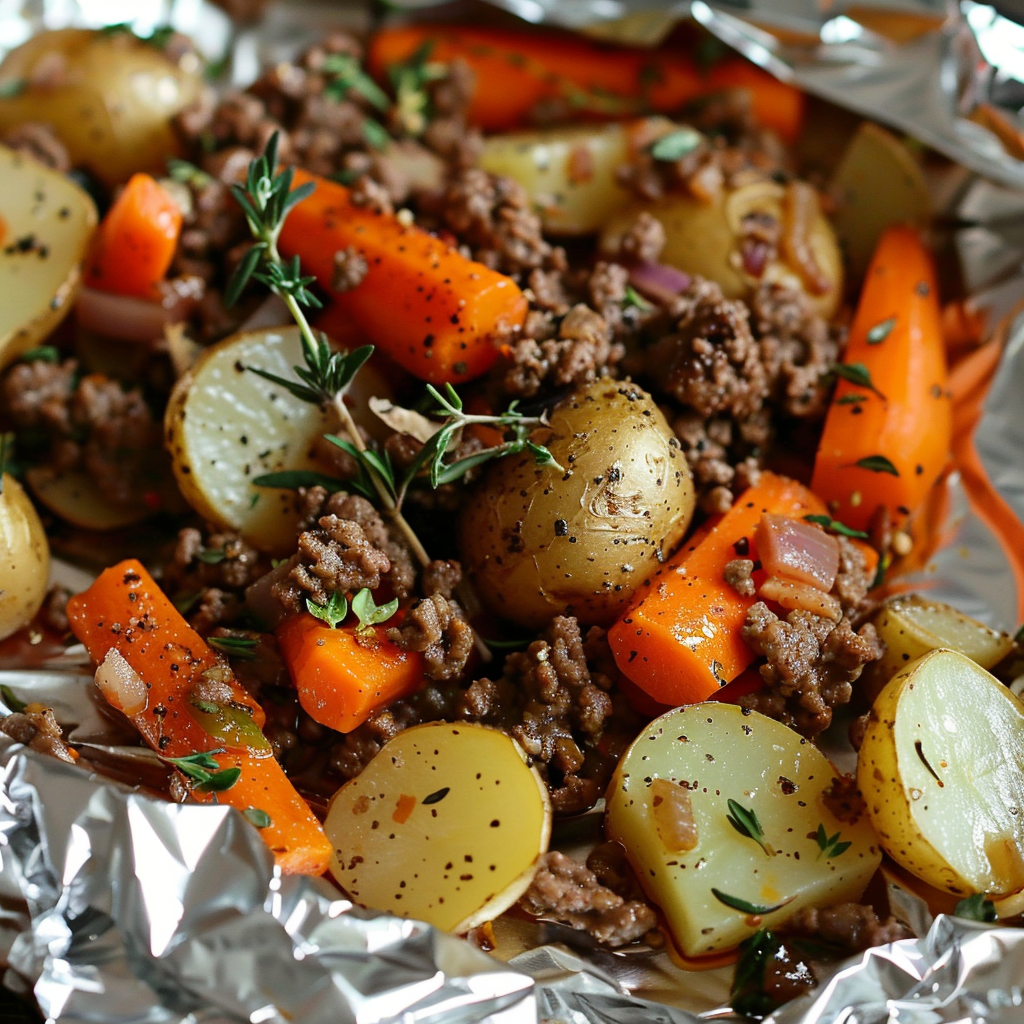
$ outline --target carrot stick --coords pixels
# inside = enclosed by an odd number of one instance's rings
[[[504,131],[524,126],[544,101],[562,101],[583,116],[625,117],[651,112],[672,113],[693,100],[729,89],[744,89],[750,92],[754,115],[761,124],[775,129],[787,141],[794,142],[801,128],[804,101],[802,93],[737,56],[724,57],[705,72],[676,41],[656,49],[631,48],[599,44],[571,33],[503,28],[474,28],[435,24],[384,28],[371,39],[367,60],[372,73],[382,80],[391,66],[405,62],[429,44],[428,60],[443,63],[459,57],[475,71],[475,85],[469,108],[469,120],[486,131]]]
[[[84,282],[89,287],[108,292],[151,300],[159,299],[158,286],[165,277],[172,260],[182,224],[182,212],[169,193],[147,174],[138,173],[132,176],[99,225],[85,272]]]
[[[271,817],[261,834],[283,872],[319,875],[327,869],[332,849],[320,825],[272,755],[270,745],[260,730],[265,716],[211,648],[195,633],[140,563],[130,559],[104,571],[86,591],[70,599],[67,608],[71,628],[96,663],[102,663],[111,649],[116,650],[146,685],[145,707],[128,716],[149,745],[165,758],[180,758],[213,751],[219,771],[237,767],[242,772],[234,784],[216,794],[217,800],[243,811],[259,809]],[[199,801],[213,800],[213,794],[196,789],[192,794]]]
[[[754,660],[754,654],[744,641],[740,633],[747,611],[758,598],[740,595],[724,578],[725,565],[744,551],[751,552],[741,557],[757,558],[753,543],[755,530],[763,514],[769,512],[800,518],[808,514],[825,514],[824,504],[801,483],[766,472],[755,486],[749,488],[720,520],[683,548],[642,585],[629,608],[607,633],[618,669],[656,701],[673,706],[705,700],[741,673]]]
[[[292,209],[279,237],[279,248],[286,257],[299,256],[304,269],[315,275],[332,297],[339,311],[347,314],[364,336],[409,372],[431,383],[462,382],[484,373],[497,357],[497,340],[523,323],[528,302],[513,280],[469,259],[420,228],[403,224],[396,217],[352,204],[348,190],[343,186],[296,169],[294,183],[315,182],[315,192]],[[353,247],[366,261],[367,271],[360,284],[340,294],[331,291],[336,252]]]
[[[355,627],[330,628],[310,615],[302,614],[285,620],[276,632],[278,644],[298,694],[301,706],[316,722],[340,732],[351,732],[375,711],[421,687],[424,680],[423,655],[403,650],[387,638],[383,627],[375,627],[364,636],[357,635]]]
[[[921,503],[946,465],[951,445],[952,416],[934,261],[914,228],[899,226],[888,229],[880,239],[867,274],[845,352],[845,367],[854,369],[856,380],[839,379],[817,453],[811,488],[828,503],[832,516],[854,528],[866,529],[879,506],[887,507],[893,523],[900,524]]]

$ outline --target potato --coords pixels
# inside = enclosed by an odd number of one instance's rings
[[[46,534],[37,512],[18,481],[8,474],[0,476],[0,641],[29,623],[41,606],[47,590],[50,554]]]
[[[858,783],[885,851],[901,866],[930,885],[960,896],[978,892],[1001,896],[1024,890],[1024,705],[994,677],[961,653],[941,648],[928,653],[899,672],[876,699],[858,758]]]
[[[565,126],[491,136],[485,140],[479,165],[490,172],[511,177],[525,187],[547,230],[555,234],[577,235],[597,232],[615,212],[629,203],[632,194],[616,180],[616,170],[634,156],[638,145],[673,127],[673,123],[663,118],[651,118],[629,124]]]
[[[933,649],[946,648],[958,651],[986,669],[990,669],[1009,653],[1013,646],[1013,638],[1007,633],[994,630],[943,603],[931,601],[915,594],[905,594],[892,597],[882,604],[872,619],[879,636],[887,647],[881,659],[866,666],[861,683],[862,691],[872,701],[887,683],[907,664]]]
[[[633,384],[602,379],[578,390],[551,413],[550,428],[536,434],[563,469],[537,466],[529,452],[495,461],[465,507],[460,524],[461,558],[480,597],[496,613],[530,628],[542,626],[555,614],[573,614],[584,624],[606,624],[625,606],[636,587],[680,541],[693,517],[694,493],[690,470],[666,421],[648,394]]]
[[[49,510],[68,522],[84,529],[104,531],[118,529],[137,524],[152,514],[155,510],[148,505],[141,494],[134,496],[131,502],[124,504],[114,501],[98,487],[93,477],[83,470],[54,471],[48,467],[32,467],[26,471],[26,479],[36,499]]]
[[[80,283],[80,269],[98,218],[93,200],[72,181],[24,155],[0,145],[0,297],[0,370],[14,361],[26,350],[41,343],[56,327],[71,308]]]
[[[389,741],[357,778],[349,782],[332,798],[324,827],[336,850],[330,871],[347,894],[361,905],[428,922],[447,931],[462,933],[499,915],[519,898],[532,880],[541,854],[547,850],[551,826],[551,811],[546,787],[535,770],[528,767],[521,747],[503,733],[480,725],[432,723],[407,729]]]
[[[858,898],[882,860],[877,838],[866,816],[852,824],[837,819],[823,798],[838,773],[815,746],[782,724],[732,704],[707,702],[675,709],[649,724],[620,761],[608,790],[606,829],[610,838],[621,842],[643,888],[661,910],[676,946],[689,957],[731,949],[762,926],[775,927],[802,907],[825,906]]]
[[[39,33],[9,54],[0,66],[0,133],[28,120],[52,124],[76,165],[85,167],[108,187],[124,181],[135,171],[163,172],[168,157],[179,154],[179,145],[171,124],[174,116],[200,96],[199,60],[187,54],[179,65],[171,61],[154,44],[139,39],[128,31],[106,32],[78,28]]]
[[[644,209],[662,222],[666,232],[666,245],[660,258],[662,262],[719,283],[727,298],[747,298],[761,281],[782,284],[804,292],[815,310],[827,319],[833,315],[841,298],[843,274],[841,253],[832,227],[820,212],[813,220],[810,231],[810,248],[816,263],[831,286],[821,295],[809,290],[798,269],[787,261],[781,252],[765,268],[760,279],[744,271],[739,246],[744,218],[754,216],[783,222],[786,187],[772,181],[762,181],[725,191],[708,203],[683,194],[669,195],[657,201],[633,204],[616,214],[607,224],[602,234],[600,246],[605,251],[616,252],[621,238]]]
[[[297,399],[284,388],[246,369],[254,366],[288,379],[294,377],[292,366],[303,365],[301,338],[298,327],[238,334],[212,347],[178,380],[167,406],[164,423],[166,443],[170,451],[175,476],[185,499],[207,520],[238,532],[258,549],[279,553],[292,550],[298,517],[294,491],[256,487],[251,480],[263,474],[287,470],[311,469],[330,472],[330,467],[319,464],[312,451],[316,439],[334,428],[321,408]]]

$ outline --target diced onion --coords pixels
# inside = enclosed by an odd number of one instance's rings
[[[838,598],[812,585],[776,576],[772,576],[763,582],[759,589],[759,596],[776,603],[788,610],[808,611],[812,614],[838,622],[842,616],[841,604]]]
[[[127,341],[152,342],[162,338],[167,325],[186,319],[198,300],[201,282],[197,279],[183,279],[179,286],[170,288],[162,302],[150,301],[135,297],[118,295],[86,287],[80,288],[76,302],[76,316],[80,326],[109,338]]]
[[[839,566],[839,547],[837,539],[811,523],[772,513],[765,513],[759,523],[754,537],[758,558],[768,576],[782,576],[829,592],[835,581]]]
[[[651,782],[652,815],[659,835],[667,850],[674,852],[685,852],[695,848],[699,838],[688,791],[682,784],[663,778],[654,778]]]
[[[690,276],[683,271],[670,265],[652,262],[643,262],[631,267],[629,273],[630,282],[645,295],[658,301],[667,302],[679,295],[688,288],[691,282]]]
[[[146,709],[148,702],[148,693],[145,683],[119,652],[112,647],[107,653],[103,661],[97,668],[95,675],[96,684],[110,704],[128,716],[139,714]]]

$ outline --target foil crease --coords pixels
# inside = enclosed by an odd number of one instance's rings
[[[508,966],[430,927],[353,907],[322,880],[280,877],[256,832],[231,808],[174,804],[32,752],[0,736],[0,957],[10,966],[5,983],[32,993],[49,1020],[87,1024],[213,1024],[297,1021],[526,1024],[540,1019],[578,1024],[738,1020],[727,1008],[728,971],[688,976],[661,961],[545,944],[518,954]],[[1024,389],[1024,319],[1012,316],[1024,293],[1024,165],[968,115],[982,102],[992,103],[1016,125],[1024,94],[1024,29],[984,4],[935,0],[871,3],[872,11],[919,14],[927,29],[903,44],[871,29],[853,8],[807,0],[749,0],[741,4],[639,0],[492,0],[527,21],[555,23],[620,40],[654,42],[680,17],[691,16],[724,41],[783,79],[920,139],[986,179],[967,177],[943,212],[957,227],[956,242],[976,309],[1006,326],[1005,352],[974,439],[980,462],[1011,509],[1024,522],[1024,422],[1018,400]],[[768,1024],[1013,1022],[1024,1019],[1024,931],[939,916],[923,938],[874,949],[841,965],[819,989],[775,1012]],[[0,0],[0,55],[40,28],[129,22],[142,34],[165,22],[193,35],[208,58],[232,55],[232,81],[244,84],[260,67],[286,56],[329,26],[366,27],[368,7],[348,0],[277,3],[260,25],[238,30],[207,0]],[[1024,614],[1000,539],[973,507],[970,481],[950,478],[951,537],[919,577],[934,593],[994,626],[1014,629]],[[91,763],[154,768],[146,754],[127,746],[72,663],[0,676],[20,698],[50,704]],[[923,925],[929,917],[919,899],[904,893],[904,913]],[[422,10],[433,0],[388,0],[391,7]]]

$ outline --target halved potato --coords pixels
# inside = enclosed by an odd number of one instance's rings
[[[939,648],[907,666],[883,690],[875,702],[858,759],[858,782],[884,849],[901,866],[930,885],[961,896],[978,892],[1002,896],[1024,889],[1024,706],[1000,681],[961,653]]]
[[[460,934],[499,915],[516,901],[530,883],[550,838],[551,810],[546,788],[536,771],[528,767],[521,747],[503,733],[481,725],[432,723],[405,730],[389,741],[358,777],[346,784],[332,799],[324,828],[336,850],[330,872],[351,898],[362,905],[421,920]]]
[[[65,176],[54,172],[28,156],[0,145],[0,297],[0,370],[14,361],[25,351],[39,344],[54,330],[70,309],[80,283],[80,271],[97,219],[96,207],[87,193]]]
[[[825,797],[837,773],[822,753],[803,737],[774,720],[731,704],[706,702],[672,710],[651,723],[622,758],[608,790],[606,827],[609,837],[622,843],[643,888],[663,913],[676,946],[690,958],[733,948],[763,925],[772,928],[803,907],[831,905],[859,897],[882,859],[877,837],[866,816],[851,824],[837,819]]]
[[[4,473],[0,479],[0,641],[30,622],[41,606],[47,590],[50,554],[46,533],[34,506],[16,479]]]
[[[664,118],[651,118],[631,123],[559,127],[491,136],[486,138],[479,165],[490,172],[514,178],[527,190],[547,230],[555,234],[578,235],[597,232],[611,216],[630,201],[631,193],[617,182],[616,170],[635,156],[638,146],[672,129],[673,123]]]
[[[867,666],[862,677],[862,687],[868,698],[873,700],[881,690],[902,668],[931,650],[946,648],[958,651],[986,669],[990,669],[1009,653],[1013,646],[1013,639],[1008,633],[994,630],[944,603],[931,601],[915,594],[904,594],[888,599],[873,616],[872,621],[886,648],[883,657]]]
[[[335,428],[320,407],[302,401],[283,388],[248,369],[254,366],[287,379],[294,377],[293,366],[304,364],[299,328],[293,327],[235,335],[212,347],[178,380],[167,407],[164,424],[166,443],[171,453],[175,477],[185,499],[208,521],[238,532],[258,549],[280,553],[293,547],[298,514],[294,491],[256,487],[251,481],[263,474],[298,469],[331,470],[317,461],[313,451],[316,439]]]

